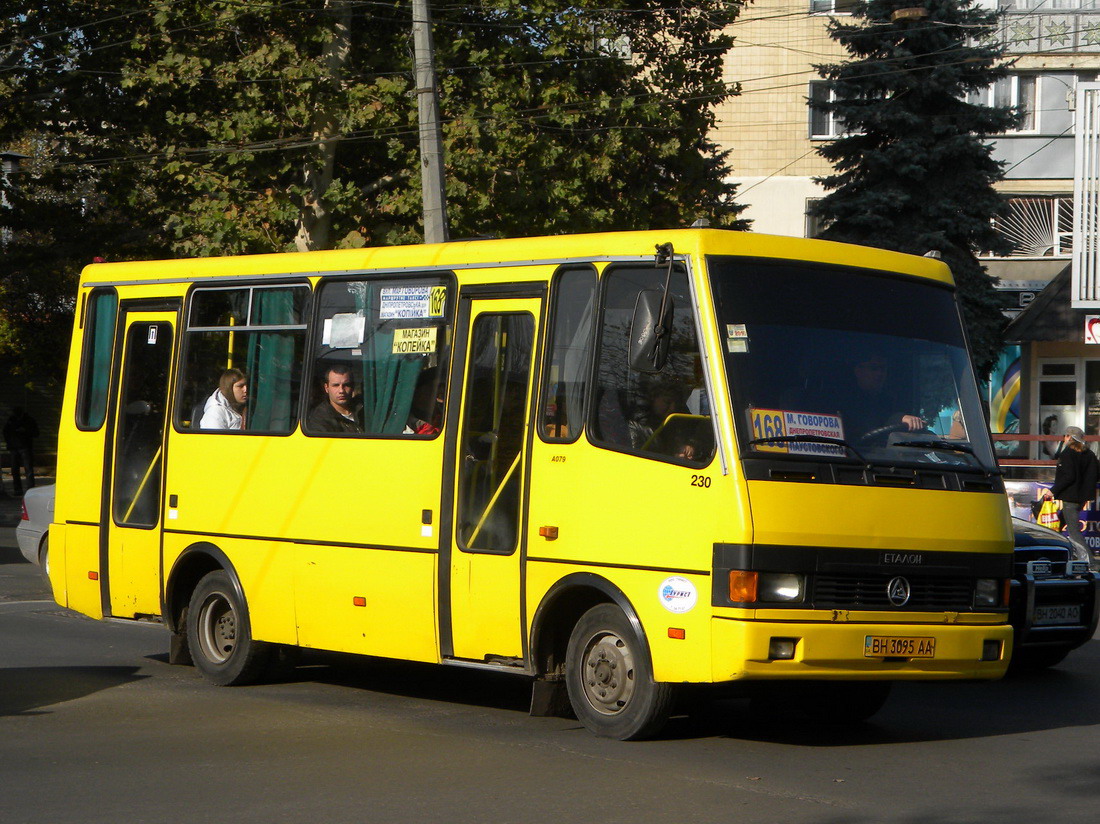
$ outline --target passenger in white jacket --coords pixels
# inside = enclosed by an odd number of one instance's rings
[[[220,379],[218,387],[206,401],[200,423],[200,429],[228,429],[239,430],[244,428],[244,419],[248,389],[248,379],[245,373],[238,369],[233,368],[225,370]]]

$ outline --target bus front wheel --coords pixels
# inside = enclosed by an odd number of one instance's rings
[[[592,608],[581,617],[570,635],[566,658],[566,684],[571,704],[578,719],[591,731],[600,736],[626,740],[639,739],[656,734],[668,719],[672,701],[672,685],[654,682],[651,665],[641,640],[623,611],[612,604],[602,604]]]
[[[200,581],[190,599],[186,621],[188,643],[194,664],[210,682],[222,686],[241,685],[255,682],[266,667],[270,654],[270,646],[252,639],[247,605],[227,572],[220,570],[206,574]]]

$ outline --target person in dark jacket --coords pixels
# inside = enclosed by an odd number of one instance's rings
[[[362,428],[357,410],[353,408],[354,398],[354,387],[351,367],[343,364],[333,364],[326,369],[323,389],[325,396],[307,417],[306,426],[307,431],[339,433],[361,433]]]
[[[15,406],[2,431],[11,457],[11,467],[15,494],[20,495],[23,491],[22,475],[26,476],[27,489],[35,487],[33,441],[40,433],[35,419],[25,412],[21,406]]]
[[[1063,448],[1058,459],[1052,493],[1054,498],[1062,501],[1062,510],[1066,526],[1067,537],[1076,545],[1085,550],[1085,559],[1090,554],[1081,534],[1080,523],[1080,513],[1085,504],[1093,501],[1096,496],[1098,479],[1100,475],[1100,464],[1093,452],[1086,447],[1083,430],[1075,426],[1068,426],[1065,431]]]

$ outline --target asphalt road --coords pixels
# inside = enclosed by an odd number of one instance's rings
[[[135,822],[588,822],[780,822],[968,824],[975,822],[1096,821],[1100,811],[1100,644],[1095,640],[1050,672],[996,683],[902,684],[873,722],[850,728],[810,728],[752,716],[743,702],[715,702],[675,721],[661,741],[629,743],[595,739],[572,720],[527,716],[527,687],[517,679],[465,670],[328,656],[311,658],[280,682],[244,688],[215,688],[204,683],[193,669],[166,664],[166,633],[157,626],[97,622],[66,612],[49,601],[37,571],[14,551],[13,530],[0,527],[0,823]]]

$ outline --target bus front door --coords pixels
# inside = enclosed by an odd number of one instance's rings
[[[522,560],[525,554],[525,493],[529,471],[531,390],[535,369],[536,333],[541,318],[542,298],[463,299],[458,323],[467,331],[464,363],[456,366],[456,374],[462,374],[462,400],[457,427],[452,425],[454,472],[452,532],[449,556],[449,585],[445,590],[441,637],[444,654],[455,658],[478,661],[520,661],[524,653],[524,621],[522,599]]]
[[[105,545],[101,545],[101,580],[104,614],[119,617],[160,614],[160,567],[163,449],[177,311],[139,311],[125,307],[121,325],[122,355],[115,384],[118,388],[110,463],[105,474],[105,503],[103,510]]]

